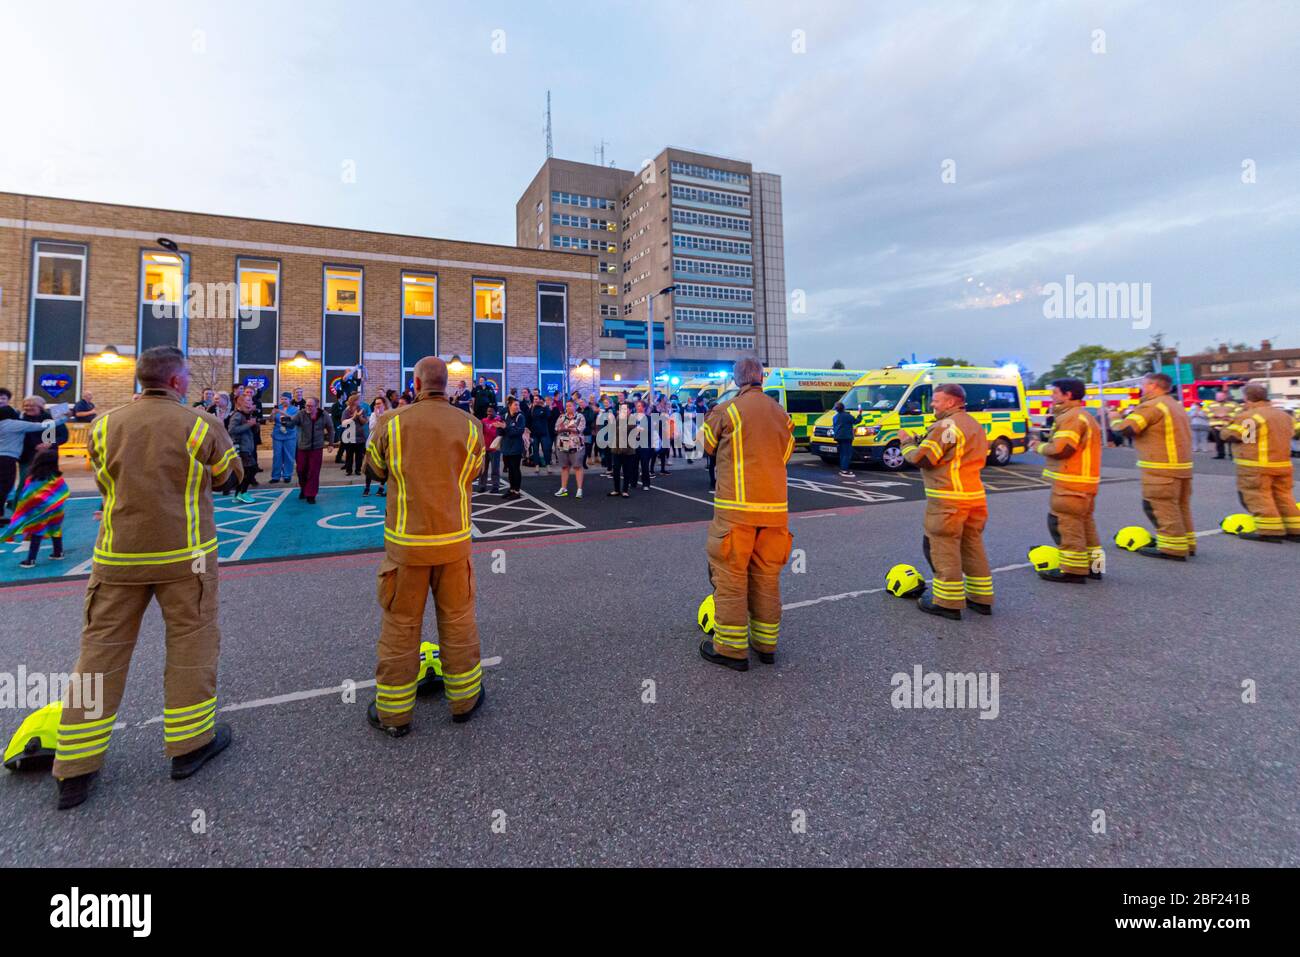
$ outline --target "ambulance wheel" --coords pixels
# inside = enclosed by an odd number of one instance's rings
[[[905,467],[906,463],[902,453],[901,448],[898,442],[894,441],[887,446],[882,450],[880,462],[887,471],[898,471]]]
[[[993,442],[989,453],[988,460],[989,464],[1000,466],[1006,466],[1011,461],[1012,455],[1012,448],[1010,443],[1004,438],[999,438]]]

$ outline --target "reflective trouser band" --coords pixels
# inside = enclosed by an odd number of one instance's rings
[[[1156,543],[1158,547],[1163,549],[1184,550],[1188,549],[1188,542],[1186,536],[1180,535],[1169,535],[1157,534]]]
[[[1163,463],[1140,460],[1136,463],[1139,468],[1152,470],[1171,471],[1184,471],[1191,472],[1193,468],[1193,464],[1189,462],[1185,463],[1179,462]]]
[[[1087,571],[1090,566],[1090,553],[1087,551],[1075,551],[1062,549],[1060,552],[1060,563],[1063,568],[1082,570]]]
[[[959,601],[964,599],[965,595],[964,580],[949,581],[935,578],[932,584],[934,596],[938,598]]]
[[[475,697],[481,689],[481,681],[482,671],[481,664],[476,664],[470,671],[462,673],[452,673],[444,672],[444,694],[447,699],[453,701],[465,700]]]
[[[715,499],[713,503],[717,509],[747,511],[759,513],[785,513],[788,509],[787,502],[767,502],[743,501],[723,499]]]
[[[749,618],[749,633],[750,643],[765,650],[776,647],[779,637],[779,623],[767,623]]]
[[[982,489],[978,491],[960,492],[927,488],[926,493],[927,497],[949,500],[964,501],[985,501],[985,493]]]
[[[376,685],[376,697],[375,701],[377,710],[389,714],[400,714],[413,709],[418,681],[414,681],[401,686]]]
[[[95,721],[73,724],[60,724],[57,731],[56,758],[61,761],[70,761],[99,755],[107,750],[116,718],[116,714]]]
[[[1286,528],[1290,530],[1300,531],[1300,516],[1285,516],[1283,520]]]
[[[178,708],[164,709],[164,741],[171,743],[187,740],[198,736],[212,729],[214,725],[217,698],[213,697],[199,704]]]
[[[748,629],[746,625],[725,625],[721,623],[715,623],[714,630],[714,640],[718,645],[739,650],[748,648]]]
[[[965,576],[965,590],[968,595],[989,596],[993,596],[993,584],[991,576],[982,577],[970,576]]]
[[[1256,523],[1259,529],[1274,529],[1281,530],[1284,526],[1282,517],[1256,516]]]

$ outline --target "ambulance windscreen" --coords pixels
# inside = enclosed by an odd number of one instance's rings
[[[873,411],[892,411],[907,390],[907,384],[873,384],[856,386],[848,391],[841,400],[848,411],[855,411],[859,409]]]

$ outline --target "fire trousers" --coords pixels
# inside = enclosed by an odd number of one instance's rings
[[[715,517],[708,531],[707,550],[711,582],[714,588],[715,605],[714,648],[718,654],[734,658],[747,658],[750,646],[759,651],[774,653],[778,642],[781,617],[780,573],[790,556],[793,538],[785,526],[754,526],[723,521]]]
[[[1156,474],[1144,469],[1141,476],[1141,486],[1144,512],[1157,531],[1156,544],[1160,551],[1168,554],[1185,556],[1196,552],[1195,532],[1190,506],[1192,483],[1191,475],[1181,477]]]
[[[983,605],[993,605],[993,584],[982,538],[988,515],[985,501],[958,503],[931,498],[927,500],[924,524],[925,533],[923,552],[934,573],[932,586],[934,604],[946,608],[963,609],[967,600]]]
[[[472,562],[469,557],[441,565],[405,565],[384,558],[378,574],[378,596],[382,617],[378,649],[376,708],[384,726],[403,726],[411,722],[419,670],[419,651],[426,600],[431,592],[434,597],[445,693],[453,715],[471,710],[481,690],[480,644],[475,615],[475,586]]]
[[[212,740],[217,705],[216,690],[220,636],[218,624],[218,580],[215,569],[171,582],[151,584],[126,584],[100,581],[92,572],[86,592],[80,654],[64,705],[58,731],[54,777],[62,779],[97,771],[102,766],[115,724],[142,618],[152,598],[158,602],[165,626],[165,649],[163,734],[166,754],[172,758],[196,750]],[[92,702],[84,689],[95,686],[102,679],[102,694]]]
[[[1284,472],[1274,473],[1263,472],[1259,469],[1239,466],[1237,479],[1239,494],[1242,504],[1255,517],[1258,533],[1262,536],[1300,535],[1300,511],[1297,507],[1293,490],[1293,475],[1290,469]]]
[[[1103,554],[1094,519],[1096,492],[1083,492],[1054,488],[1050,500],[1048,522],[1049,532],[1060,549],[1060,569],[1062,573],[1084,576],[1093,571],[1102,572]]]

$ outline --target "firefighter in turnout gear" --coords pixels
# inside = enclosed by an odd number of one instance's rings
[[[378,598],[383,619],[378,644],[377,691],[366,716],[372,725],[397,738],[410,731],[418,681],[423,617],[429,593],[434,596],[445,692],[454,722],[465,722],[483,703],[479,638],[475,614],[475,586],[471,555],[471,486],[481,470],[485,451],[481,423],[471,415],[446,401],[447,368],[443,359],[433,356],[422,358],[413,370],[417,401],[381,416],[369,439],[364,466],[375,480],[388,483],[384,536],[386,554],[378,572]]]
[[[83,803],[109,746],[141,620],[152,599],[157,599],[165,626],[163,737],[174,780],[188,777],[231,743],[230,727],[215,722],[219,643],[217,534],[213,516],[212,489],[242,477],[242,464],[225,430],[214,416],[185,404],[190,375],[183,353],[173,347],[154,347],[140,354],[135,371],[143,390],[137,400],[97,417],[88,436],[89,463],[104,503],[86,595],[80,654],[59,723],[53,775],[58,781],[58,808],[65,809]],[[102,676],[102,699],[92,702],[72,691]]]
[[[1235,456],[1239,496],[1243,505],[1256,520],[1257,532],[1240,532],[1236,537],[1269,542],[1300,541],[1300,511],[1297,507],[1293,490],[1293,471],[1290,455],[1290,441],[1295,427],[1294,420],[1284,411],[1273,406],[1268,400],[1268,392],[1264,386],[1253,384],[1245,388],[1245,408],[1220,432],[1225,442],[1241,444]]]
[[[1053,482],[1048,521],[1049,530],[1060,551],[1060,570],[1040,571],[1038,576],[1049,581],[1085,584],[1089,578],[1102,578],[1104,558],[1094,519],[1095,502],[1099,486],[1103,428],[1085,407],[1086,384],[1080,379],[1064,378],[1053,382],[1052,399],[1053,425],[1050,436],[1036,446],[1035,451],[1049,460],[1042,476]]]
[[[1156,544],[1136,548],[1135,553],[1179,561],[1196,552],[1196,541],[1190,504],[1192,488],[1191,434],[1189,419],[1180,400],[1170,393],[1173,386],[1171,377],[1162,373],[1152,373],[1143,378],[1142,401],[1123,416],[1111,419],[1111,428],[1117,432],[1127,431],[1134,434],[1139,466],[1144,512],[1157,530]]]
[[[980,475],[988,457],[988,442],[983,428],[965,409],[965,390],[957,383],[942,383],[932,389],[935,420],[926,437],[918,444],[906,429],[898,433],[904,460],[922,469],[927,499],[924,526],[924,553],[933,571],[933,597],[921,596],[917,606],[926,613],[960,621],[962,609],[967,606],[981,614],[992,615],[993,583],[981,535],[987,521],[986,498]]]
[[[708,661],[740,671],[748,671],[750,649],[765,663],[774,664],[781,619],[780,573],[789,558],[793,541],[788,530],[786,465],[794,448],[793,424],[785,410],[762,391],[763,369],[758,359],[746,358],[735,363],[733,378],[740,393],[715,407],[700,430],[705,453],[716,458],[717,487],[714,502],[714,516],[708,532],[707,553],[716,606],[713,637],[700,643],[700,654]]]
[[[1215,459],[1223,459],[1230,456],[1229,440],[1224,434],[1224,430],[1235,420],[1242,410],[1241,405],[1231,399],[1226,391],[1216,392],[1215,400],[1204,404],[1203,410],[1206,414],[1210,431],[1209,436],[1216,446]]]

